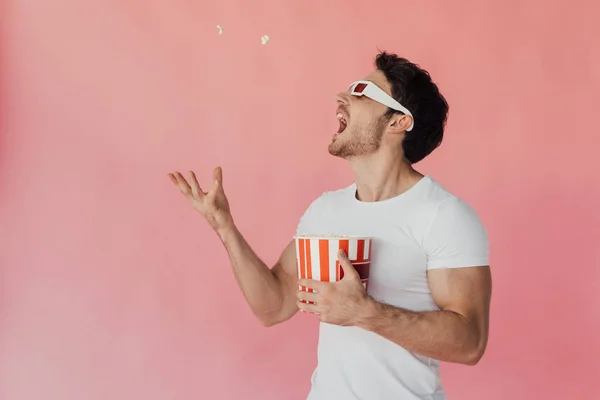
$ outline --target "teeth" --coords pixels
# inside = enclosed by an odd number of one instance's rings
[[[337,116],[338,119],[344,121],[342,122],[346,123],[346,121],[342,113],[338,113]]]

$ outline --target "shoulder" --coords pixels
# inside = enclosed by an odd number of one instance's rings
[[[308,206],[301,217],[298,225],[297,232],[304,234],[312,230],[317,229],[317,225],[320,225],[326,216],[331,215],[333,210],[334,210],[342,204],[343,200],[348,198],[348,196],[352,194],[354,184],[352,184],[340,189],[324,192],[312,201]]]
[[[453,199],[458,199],[458,197],[436,180],[428,176],[423,178],[424,183],[423,188],[421,192],[422,198],[426,203],[437,208],[438,206],[448,200]]]
[[[459,197],[451,193],[437,183],[432,190],[432,204],[435,204],[435,209],[432,213],[428,229],[425,236],[425,246],[428,251],[428,269],[445,267],[449,268],[489,264],[489,245],[487,231],[475,208]]]
[[[429,195],[431,204],[434,207],[433,222],[457,223],[459,226],[470,222],[480,224],[481,222],[478,214],[473,206],[460,197],[452,193],[438,182],[431,180],[430,191]]]
[[[419,202],[430,214],[432,220],[442,217],[464,218],[473,216],[477,214],[474,208],[461,198],[453,193],[437,181],[429,177],[425,177],[426,181],[420,194]]]
[[[309,209],[316,209],[327,208],[335,206],[340,204],[344,201],[352,197],[356,187],[355,184],[351,184],[342,188],[323,192],[323,193],[310,203]]]

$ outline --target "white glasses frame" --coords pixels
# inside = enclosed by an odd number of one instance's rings
[[[361,80],[353,82],[349,87],[350,94],[356,96],[362,96],[364,95],[388,107],[405,114],[411,116],[412,120],[411,124],[406,131],[411,131],[414,126],[414,118],[411,112],[383,90],[373,83],[374,82]]]

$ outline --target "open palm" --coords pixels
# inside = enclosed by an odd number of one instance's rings
[[[193,171],[189,171],[189,177],[187,181],[180,172],[175,172],[168,175],[170,179],[179,189],[183,195],[190,200],[194,208],[202,214],[215,231],[220,232],[231,227],[233,222],[228,201],[223,188],[222,168],[218,167],[213,170],[213,184],[211,188],[208,192],[204,192],[200,186]]]

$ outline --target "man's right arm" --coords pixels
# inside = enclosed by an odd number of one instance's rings
[[[169,174],[169,178],[192,204],[195,209],[202,214],[210,225],[219,236],[227,251],[238,283],[253,312],[265,326],[270,326],[291,318],[298,310],[296,302],[297,279],[295,249],[295,242],[291,241],[285,249],[274,267],[270,268],[256,255],[235,225],[231,214],[228,200],[223,188],[223,177],[221,168],[216,168],[213,172],[213,185],[208,192],[203,191],[198,182],[194,173],[190,170],[189,177],[189,182],[178,172]]]
[[[297,273],[295,249],[295,244],[293,240],[287,245],[276,264],[271,269],[258,257],[236,227],[233,226],[226,231],[218,233],[228,253],[235,277],[251,309],[264,326],[271,326],[287,320],[293,316],[298,310],[296,302],[297,278]]]

